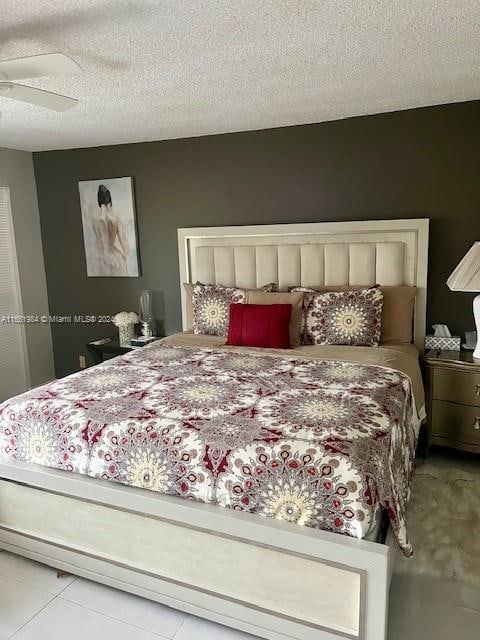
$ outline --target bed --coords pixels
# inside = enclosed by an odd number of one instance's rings
[[[226,347],[221,339],[182,332],[155,344],[10,400],[0,408],[1,457],[0,471],[0,546],[71,572],[92,578],[266,638],[356,638],[381,639],[385,637],[391,550],[397,543],[406,555],[412,553],[405,522],[409,475],[424,402],[416,348],[412,345],[391,345],[374,348],[302,346],[281,351]],[[415,343],[420,347],[425,331],[425,298],[428,221],[422,220],[179,230],[180,281],[201,281],[254,288],[262,282],[275,282],[282,290],[294,285],[414,284],[418,289],[415,316]],[[332,409],[328,442],[307,436],[317,425],[311,403],[328,401]],[[385,543],[379,543],[382,511],[388,512],[391,526]],[[294,519],[278,497],[289,492],[288,509],[299,510]],[[329,502],[328,510],[318,500],[318,483]],[[187,302],[182,292],[183,323],[187,329]]]

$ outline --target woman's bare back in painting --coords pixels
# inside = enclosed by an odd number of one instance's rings
[[[100,215],[94,220],[92,224],[95,236],[96,246],[100,269],[102,275],[127,275],[128,271],[128,256],[129,252],[128,241],[121,221],[115,214],[113,209],[110,191],[104,185],[100,185],[98,191],[97,199],[100,210]]]

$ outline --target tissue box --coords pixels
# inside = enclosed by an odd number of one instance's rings
[[[460,351],[461,345],[461,336],[441,337],[431,335],[427,335],[425,338],[425,350],[445,350]]]

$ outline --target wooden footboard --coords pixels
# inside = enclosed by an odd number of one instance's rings
[[[341,637],[374,640],[384,640],[387,610],[389,546],[365,542],[272,520],[47,469],[2,464],[0,471],[0,547],[40,561],[268,639],[326,640]]]

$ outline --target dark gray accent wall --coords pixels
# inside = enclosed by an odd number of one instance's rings
[[[155,293],[155,315],[168,333],[181,329],[176,229],[181,227],[426,217],[431,219],[428,303],[428,323],[447,322],[456,333],[473,328],[472,295],[450,292],[445,285],[446,278],[473,241],[480,238],[480,101],[475,101],[343,120],[312,125],[159,142],[35,153],[34,157],[51,314],[108,314],[137,308],[137,290],[150,287]],[[81,180],[134,176],[143,277],[137,278],[87,278],[77,183]],[[78,357],[87,341],[114,333],[112,325],[53,325],[52,330],[57,376],[78,369]]]

